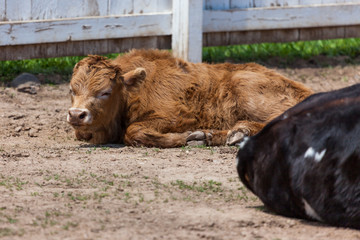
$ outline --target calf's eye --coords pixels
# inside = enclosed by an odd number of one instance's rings
[[[100,93],[97,97],[101,99],[105,99],[109,97],[111,95],[111,91],[108,91]]]

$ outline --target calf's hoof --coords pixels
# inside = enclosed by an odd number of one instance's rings
[[[229,133],[227,135],[226,145],[233,146],[231,145],[235,145],[241,142],[247,135],[242,132],[238,131],[229,131]]]
[[[212,137],[212,134],[211,133],[207,133],[200,131],[196,131],[194,132],[193,132],[187,137],[186,142],[188,146],[195,146],[208,145],[210,144],[209,140],[210,141]]]

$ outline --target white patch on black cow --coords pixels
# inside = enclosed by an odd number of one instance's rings
[[[304,158],[311,158],[315,156],[315,150],[311,147],[309,147],[305,153],[304,156]]]
[[[304,208],[307,215],[308,216],[313,219],[320,221],[322,221],[321,217],[317,214],[313,208],[309,205],[305,199],[302,199],[303,205],[304,203]]]
[[[324,156],[326,152],[326,149],[323,149],[320,153],[316,152],[315,155],[315,159],[313,159],[317,162],[320,162]]]
[[[249,140],[251,138],[247,137],[244,137],[242,143],[241,141],[238,145],[240,149],[244,148],[244,147]]]
[[[326,152],[326,149],[324,149],[320,152],[316,152],[312,147],[309,147],[305,153],[304,156],[304,158],[314,158],[314,161],[319,162],[321,161],[324,156]]]

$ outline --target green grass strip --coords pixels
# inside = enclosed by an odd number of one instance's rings
[[[360,55],[360,38],[350,38],[348,39],[320,40],[312,41],[303,41],[284,43],[266,43],[215,47],[207,47],[203,49],[203,61],[208,62],[223,62],[229,59],[236,61],[246,62],[249,61],[265,61],[272,57],[281,57],[290,60],[298,58],[304,59],[308,59],[314,56],[323,55],[331,57],[336,56],[347,56],[354,58]]]
[[[0,82],[7,82],[12,80],[16,76],[21,73],[26,72],[34,74],[39,74],[39,73],[51,75],[50,74],[70,75],[75,64],[85,56],[74,56],[72,57],[46,58],[40,59],[19,60],[11,61],[0,61]],[[115,58],[118,54],[109,54],[104,56],[111,58]]]

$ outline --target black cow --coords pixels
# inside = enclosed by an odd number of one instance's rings
[[[316,220],[333,225],[360,229],[360,83],[343,89],[313,95],[288,110],[265,126],[257,135],[245,139],[241,142],[237,158],[238,163],[237,168],[241,181],[255,194],[262,200],[266,207],[275,212],[284,216]]]

